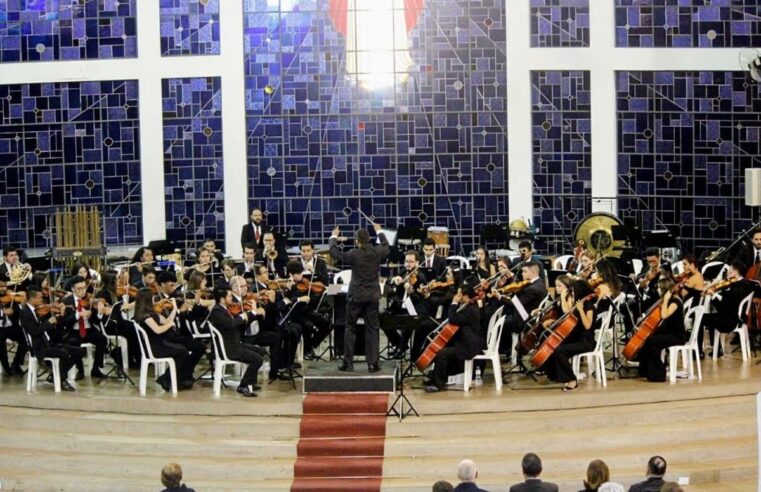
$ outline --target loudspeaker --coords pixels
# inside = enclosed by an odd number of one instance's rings
[[[751,168],[745,170],[745,206],[761,206],[761,168]]]

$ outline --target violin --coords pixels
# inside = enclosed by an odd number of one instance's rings
[[[719,281],[709,286],[704,290],[704,295],[708,290],[712,290],[715,292],[719,290],[723,289],[740,280],[738,277],[733,279],[727,279]]]
[[[532,282],[529,280],[522,280],[524,281],[514,282],[509,284],[503,287],[497,288],[496,291],[503,295],[512,294],[519,291],[523,288]]]
[[[0,297],[0,301],[3,305],[3,306],[7,307],[14,303],[18,304],[22,304],[26,302],[27,298],[26,293],[22,291],[17,292],[8,292],[4,295]]]
[[[135,298],[139,290],[137,286],[131,285],[125,286],[117,286],[116,290],[117,296],[121,297],[127,294],[131,298]]]
[[[155,313],[160,313],[167,310],[172,310],[174,306],[171,299],[167,298],[168,299],[162,299],[154,303],[153,308]]]
[[[301,293],[306,293],[311,292],[312,294],[321,295],[326,289],[326,285],[319,281],[311,282],[303,278],[301,281],[295,283],[296,290]]]
[[[447,288],[454,285],[454,280],[447,280],[445,281],[432,281],[422,286],[418,290],[419,292],[426,291],[430,291],[434,290]]]
[[[63,315],[66,308],[66,306],[61,303],[53,303],[51,304],[41,304],[36,308],[36,312],[38,316],[44,317],[52,314],[52,315],[57,317]]]
[[[662,273],[662,271],[661,267],[657,267],[659,268],[652,269],[647,272],[643,278],[644,282],[649,284],[649,283]]]
[[[272,280],[267,280],[267,285],[268,289],[273,290],[282,290],[286,288],[289,281],[288,279],[276,279]]]

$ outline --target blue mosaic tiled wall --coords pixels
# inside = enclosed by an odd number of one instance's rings
[[[756,0],[616,0],[615,5],[616,31],[616,45],[620,47],[742,47],[761,47],[761,4]]]
[[[742,72],[620,72],[617,76],[619,159],[619,211],[624,217],[635,220],[647,229],[673,227],[683,239],[684,250],[702,252],[725,244],[749,225],[752,211],[744,205],[744,169],[758,166],[761,153],[761,85],[749,82]]]
[[[224,248],[224,216],[222,130],[221,77],[167,79],[162,80],[162,100],[164,143],[164,177],[167,225],[167,238],[184,248],[198,248],[206,238],[216,239],[219,247]]]
[[[160,14],[161,50],[162,56],[191,55],[209,55],[220,54],[220,33],[219,0],[160,0]]]
[[[346,37],[341,32],[342,12],[330,12],[327,0],[289,2],[288,10],[260,0],[245,1],[246,96],[250,203],[269,211],[269,221],[298,238],[310,237],[324,242],[334,225],[348,226],[367,225],[355,210],[359,208],[386,226],[426,227],[435,225],[448,227],[458,249],[471,250],[482,225],[507,218],[505,13],[503,0],[435,1],[405,0],[413,24],[406,44],[398,37],[396,46],[409,46],[409,51],[399,53],[390,69],[393,85],[367,89],[362,75],[349,74]],[[358,20],[358,32],[366,32],[390,17],[382,10]],[[383,4],[366,0],[358,4],[378,6]],[[406,55],[410,65],[399,68]]]
[[[590,47],[589,0],[531,0],[531,47]]]
[[[12,243],[27,247],[46,247],[51,245],[50,217],[55,208],[65,205],[99,205],[104,218],[106,245],[142,242],[140,165],[138,115],[138,85],[136,81],[109,81],[10,85],[0,85],[0,244]]]
[[[107,58],[137,57],[136,22],[136,0],[0,0],[0,62],[13,62],[43,60],[77,60]]]
[[[536,71],[531,73],[532,91],[532,122],[534,221],[539,228],[539,249],[552,254],[563,254],[571,249],[574,229],[580,220],[591,212],[591,128],[590,71]]]

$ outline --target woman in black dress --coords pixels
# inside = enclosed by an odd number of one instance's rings
[[[671,346],[684,344],[689,338],[684,326],[683,302],[678,293],[672,293],[676,284],[670,276],[658,280],[658,290],[662,300],[660,308],[662,321],[656,331],[647,338],[638,355],[639,361],[638,374],[651,382],[664,382],[666,378],[666,367],[661,358],[661,351]]]

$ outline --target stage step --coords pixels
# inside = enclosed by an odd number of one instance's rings
[[[337,370],[338,362],[326,362],[316,361],[309,364],[305,371],[303,379],[303,393],[339,393],[360,392],[369,393],[373,392],[382,393],[393,393],[396,389],[397,364],[390,362],[380,362],[381,371],[375,373],[369,373],[364,363],[355,364],[355,372],[342,372]]]

